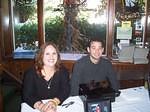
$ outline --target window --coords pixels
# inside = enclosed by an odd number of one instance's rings
[[[118,56],[118,54],[123,47],[126,46],[135,45],[137,47],[143,47],[144,45],[144,38],[145,28],[146,6],[147,0],[122,0],[122,2],[118,0],[116,0],[115,3],[116,7],[115,8],[115,21],[114,37],[113,56],[116,57]]]
[[[13,21],[14,41],[14,51],[15,57],[16,59],[19,55],[20,58],[29,58],[33,57],[33,55],[35,51],[38,47],[37,32],[38,28],[37,30],[37,1],[35,0],[12,0]]]
[[[108,4],[106,0],[53,0],[43,0],[44,6],[44,11],[43,9],[44,15],[44,28],[45,32],[44,39],[46,41],[52,41],[58,45],[60,51],[64,54],[64,53],[85,54],[86,52],[86,46],[89,39],[93,37],[97,37],[102,38],[106,43],[108,21],[107,16],[108,13],[107,8],[108,10],[107,4]],[[30,52],[31,54],[35,51],[36,51],[38,47],[37,28],[37,1],[35,0],[13,0],[13,5],[14,33],[14,43],[15,55],[17,58],[18,51],[20,55],[23,51],[23,55]],[[20,17],[19,12],[25,9],[28,10],[26,9],[30,8],[28,13],[31,12],[26,18],[22,17]],[[22,8],[21,10],[17,8]],[[29,56],[30,58],[30,53]]]
[[[64,53],[86,53],[86,49],[87,41],[88,41],[90,37],[99,37],[104,39],[105,41],[106,37],[107,19],[107,1],[105,0],[97,0],[75,1],[67,0],[63,1],[57,0],[45,0],[44,4],[44,8],[45,28],[45,35],[46,41],[50,40],[55,42],[59,47],[60,51]]]

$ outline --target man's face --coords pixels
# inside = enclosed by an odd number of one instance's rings
[[[97,62],[100,60],[100,56],[101,57],[104,50],[103,46],[102,48],[102,43],[97,41],[93,41],[93,43],[92,41],[90,47],[87,48],[88,53],[89,51],[91,61],[94,62],[92,61]]]

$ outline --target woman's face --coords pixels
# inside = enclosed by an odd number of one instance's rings
[[[58,55],[56,49],[51,45],[50,45],[46,47],[44,52],[43,59],[44,66],[47,66],[54,67],[57,61],[58,57]]]

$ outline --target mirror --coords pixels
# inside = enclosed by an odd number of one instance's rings
[[[115,21],[114,33],[113,50],[113,55],[114,57],[118,55],[119,50],[122,49],[123,46],[127,46],[134,45],[138,47],[143,47],[144,43],[144,39],[145,25],[146,7],[147,0],[115,0]]]

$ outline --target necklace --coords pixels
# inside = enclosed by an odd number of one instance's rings
[[[53,76],[47,81],[46,85],[47,83],[47,88],[50,89],[51,88],[51,84],[52,82]],[[43,70],[45,75],[47,75],[46,71],[45,70],[44,68]]]
[[[50,89],[51,88],[52,78],[47,82],[47,88]]]

